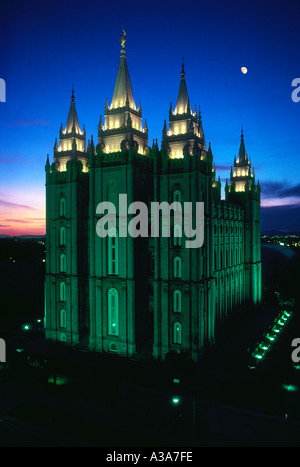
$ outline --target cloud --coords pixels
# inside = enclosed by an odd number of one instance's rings
[[[222,165],[216,165],[216,171],[226,171],[230,172],[230,166]]]
[[[31,221],[20,219],[3,219],[4,222],[21,223],[26,223],[30,222],[31,224]]]
[[[2,219],[3,222],[17,223],[32,224],[36,223],[38,224],[42,223],[42,225],[45,221],[45,219],[43,218],[31,218],[21,219],[12,218],[8,219]]]
[[[274,182],[267,181],[265,182],[261,182],[261,193],[264,198],[291,198],[291,197],[295,198],[300,197],[300,184],[292,185],[285,181],[278,182],[274,181]]]
[[[7,200],[0,199],[0,206],[14,208],[19,208],[33,210],[37,210],[34,207],[20,204],[6,201]]]

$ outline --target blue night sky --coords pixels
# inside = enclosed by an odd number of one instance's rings
[[[270,1],[263,0],[241,1],[137,2],[63,1],[27,1],[1,0],[0,75],[6,82],[6,103],[0,103],[0,234],[45,234],[45,174],[44,169],[47,153],[53,158],[53,148],[61,123],[65,126],[69,109],[72,86],[74,82],[76,103],[80,125],[85,124],[88,140],[92,133],[96,142],[100,114],[104,115],[105,98],[111,101],[120,58],[120,38],[123,26],[126,32],[126,55],[136,105],[141,100],[143,115],[147,120],[150,147],[154,138],[161,142],[164,119],[168,120],[170,102],[176,103],[179,85],[182,56],[185,64],[186,78],[191,104],[200,106],[206,143],[211,142],[217,172],[224,184],[239,148],[241,125],[244,129],[246,149],[262,188],[262,229],[300,230],[300,149],[299,145],[300,103],[292,100],[292,80],[300,76],[299,46],[300,42],[300,0]],[[249,73],[241,74],[241,66],[247,67]]]

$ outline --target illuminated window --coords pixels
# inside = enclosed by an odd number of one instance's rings
[[[111,335],[118,336],[119,331],[118,330],[118,324],[119,306],[118,301],[119,303],[119,297],[118,292],[115,288],[111,288],[108,292],[108,334]]]
[[[65,198],[61,198],[60,201],[60,217],[65,217],[66,213],[66,202]]]
[[[173,326],[173,343],[176,344],[181,344],[181,332],[182,328],[180,323],[176,322]]]
[[[173,294],[173,311],[176,313],[181,313],[181,292],[179,290],[175,290]]]
[[[66,286],[64,282],[61,282],[60,285],[60,301],[65,301],[66,299]]]
[[[108,274],[113,274],[117,275],[118,273],[118,232],[113,228],[109,230],[108,235]]]
[[[174,268],[173,272],[174,274],[174,278],[181,278],[182,272],[182,261],[180,257],[175,257],[174,260],[174,265],[173,263]]]
[[[65,328],[66,328],[66,313],[65,309],[62,309],[60,312],[60,327]]]
[[[65,227],[61,227],[60,230],[60,245],[62,246],[66,245],[66,231]]]
[[[60,257],[60,272],[66,272],[66,256],[65,254],[61,254]]]

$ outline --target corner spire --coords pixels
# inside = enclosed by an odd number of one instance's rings
[[[72,87],[71,102],[68,117],[65,132],[68,133],[72,132],[75,128],[75,133],[80,134],[80,128],[75,103],[74,88],[74,84],[72,84]]]

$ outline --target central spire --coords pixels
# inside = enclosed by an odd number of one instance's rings
[[[123,28],[123,30],[120,41],[121,43],[121,54],[118,72],[111,104],[111,109],[116,108],[122,107],[126,105],[127,100],[130,107],[136,110],[135,102],[134,99],[126,60],[125,41],[126,33]]]
[[[143,155],[147,155],[148,147],[148,131],[146,121],[143,128],[142,121],[142,111],[140,103],[137,109],[135,104],[126,59],[125,42],[126,34],[124,28],[120,39],[121,45],[121,53],[119,65],[112,101],[110,107],[107,100],[105,106],[104,125],[101,116],[98,127],[98,144],[102,151],[108,154],[130,149]]]
[[[175,114],[181,114],[186,113],[190,110],[190,105],[185,76],[184,64],[184,60],[182,57],[182,67],[180,84],[179,89],[176,106],[175,109]]]

